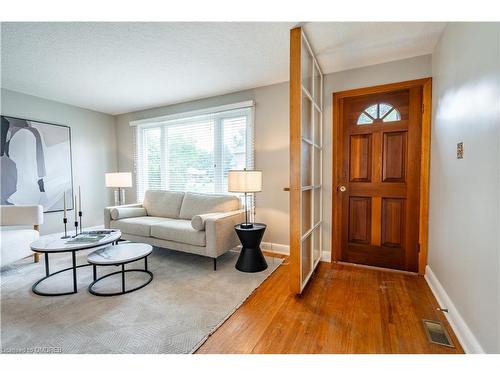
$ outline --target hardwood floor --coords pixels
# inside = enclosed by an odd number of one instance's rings
[[[321,263],[312,281],[300,298],[289,292],[288,265],[280,266],[229,319],[200,347],[196,353],[444,353],[464,353],[442,312],[436,310],[438,305],[423,277],[419,276],[369,269],[347,265]],[[442,321],[449,332],[456,349],[429,343],[422,324],[423,318]]]

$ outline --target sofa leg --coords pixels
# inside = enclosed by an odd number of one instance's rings
[[[214,271],[218,270],[217,269],[217,258],[213,258],[213,261]]]
[[[39,262],[40,258],[40,254],[38,253],[34,253],[34,262],[37,263]]]

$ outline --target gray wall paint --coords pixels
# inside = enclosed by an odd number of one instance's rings
[[[255,118],[255,136],[256,168],[263,170],[263,191],[257,194],[256,202],[257,208],[257,220],[269,224],[263,241],[281,244],[289,244],[289,194],[282,189],[289,186],[289,93],[288,82],[216,97],[125,114],[117,116],[118,162],[120,171],[133,171],[133,129],[129,125],[130,121],[181,112],[253,99],[256,103]],[[331,96],[333,92],[385,83],[389,83],[431,76],[431,56],[427,55],[413,58],[325,75],[324,92],[324,144],[325,150],[323,167],[324,171],[324,250],[330,252],[331,240],[331,161],[332,157],[331,136],[332,117],[331,110]],[[127,201],[134,201],[136,194],[134,188],[127,192]]]
[[[117,116],[118,158],[119,171],[133,171],[133,136],[134,128],[129,126],[129,122],[135,120],[228,104],[249,100],[254,100],[256,104],[255,115],[255,168],[263,170],[263,191],[256,194],[256,220],[270,224],[263,240],[284,244],[288,243],[288,193],[282,190],[289,185],[289,164],[288,83],[278,84],[200,100],[125,114]],[[127,190],[127,201],[132,202],[136,199],[135,187]]]
[[[500,140],[500,24],[448,23],[433,56],[433,116],[431,158],[429,237],[429,265],[480,344],[487,353],[500,352],[500,315],[499,242]],[[464,142],[464,159],[456,160],[456,142]]]
[[[83,222],[85,226],[98,225],[103,224],[103,208],[112,202],[112,194],[104,186],[104,172],[115,171],[117,167],[116,144],[115,121],[113,116],[92,111],[4,89],[1,89],[1,114],[71,126],[73,173],[73,188],[76,190],[80,184],[82,190]],[[44,214],[44,224],[40,227],[43,234],[63,231],[62,220],[62,212]]]

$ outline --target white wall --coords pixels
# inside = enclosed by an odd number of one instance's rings
[[[156,108],[117,116],[118,162],[120,171],[133,171],[133,130],[129,125],[130,121],[243,101],[252,99],[256,101],[255,120],[255,134],[256,168],[263,170],[263,191],[257,194],[256,202],[257,208],[257,220],[267,223],[268,227],[264,238],[265,242],[288,245],[289,241],[289,194],[282,189],[289,186],[289,89],[288,82],[175,105]],[[325,149],[323,169],[325,190],[324,195],[324,250],[330,254],[331,238],[331,166],[332,154],[331,139],[332,133],[331,94],[336,91],[427,77],[431,76],[431,56],[423,56],[326,75],[324,87],[324,145]],[[135,199],[135,188],[127,192],[128,202]]]
[[[1,89],[1,114],[5,115],[71,126],[73,179],[73,188],[77,189],[80,184],[82,190],[83,220],[84,226],[90,226],[103,224],[103,208],[112,202],[111,193],[104,186],[104,172],[115,171],[117,167],[115,123],[113,116],[100,113],[8,90]],[[44,223],[41,227],[41,232],[45,234],[63,231],[62,220],[62,212],[44,214]]]
[[[432,127],[429,232],[429,271],[443,288],[441,299],[447,301],[451,319],[458,325],[455,330],[469,351],[500,352],[500,285],[499,271],[500,195],[500,29],[500,24],[457,23],[447,26],[433,54],[433,122]],[[456,142],[464,142],[465,156],[460,160],[456,159]]]

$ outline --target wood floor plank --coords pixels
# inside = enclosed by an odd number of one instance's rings
[[[250,353],[255,345],[258,343],[262,335],[266,330],[275,313],[280,309],[282,305],[289,295],[288,274],[284,270],[284,266],[280,266],[258,289],[255,294],[259,296],[272,296],[272,298],[263,298],[253,295],[215,332],[211,336],[204,345],[197,350],[197,353],[212,353],[216,352],[225,353]],[[231,340],[226,339],[231,336]]]
[[[438,305],[423,277],[419,276],[337,264],[321,263],[308,286],[301,296],[290,294],[288,278],[289,267],[284,263],[254,293],[198,350],[197,353],[444,353],[464,353],[442,312],[437,310]],[[445,325],[456,348],[451,348],[429,343],[421,319],[439,320]]]

